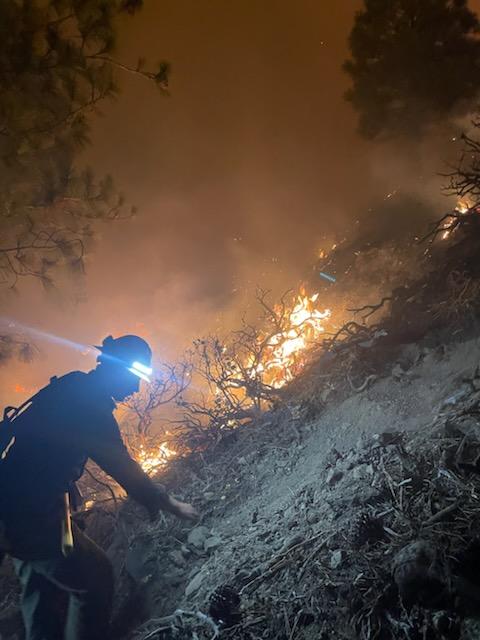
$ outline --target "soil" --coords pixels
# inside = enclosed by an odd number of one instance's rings
[[[182,498],[192,500],[203,514],[201,522],[193,528],[173,521],[169,516],[162,522],[141,526],[129,510],[125,517],[129,527],[127,538],[117,539],[109,551],[117,560],[125,554],[126,562],[117,563],[124,596],[141,593],[144,623],[136,631],[136,637],[213,637],[212,617],[207,622],[184,615],[160,624],[158,620],[177,610],[209,614],[213,592],[228,584],[240,596],[242,621],[234,630],[221,632],[239,638],[288,638],[347,637],[371,637],[358,629],[349,629],[343,617],[353,616],[344,600],[353,598],[355,579],[364,595],[365,558],[372,554],[382,574],[376,587],[393,585],[390,566],[395,553],[420,536],[416,527],[397,532],[387,526],[388,517],[378,525],[378,514],[393,507],[384,479],[395,474],[401,458],[400,447],[425,468],[416,472],[432,480],[437,472],[434,467],[444,452],[438,441],[438,430],[472,398],[471,380],[480,359],[480,339],[472,338],[454,343],[433,345],[430,337],[429,346],[405,345],[389,374],[361,393],[354,394],[323,412],[320,417],[307,423],[288,414],[266,415],[261,423],[235,434],[214,456],[185,471],[181,487],[178,475],[170,480]],[[353,530],[371,525],[373,538],[364,550],[353,538]],[[399,486],[410,477],[402,469],[396,482]],[[422,625],[431,631],[435,622],[422,619]],[[166,630],[147,635],[166,625]],[[310,623],[299,622],[303,614]],[[462,637],[471,637],[464,628]]]

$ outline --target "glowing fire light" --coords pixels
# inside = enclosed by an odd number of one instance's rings
[[[473,205],[468,199],[460,199],[457,204],[454,210],[457,213],[464,215],[472,209]],[[454,230],[455,224],[455,220],[453,219],[445,224],[442,230],[443,232],[441,236],[441,240],[446,240],[451,235]]]
[[[331,316],[331,310],[318,310],[317,305],[319,294],[308,295],[302,288],[289,305],[276,305],[272,308],[277,319],[273,327],[278,327],[278,331],[272,334],[265,330],[258,335],[258,344],[261,348],[260,362],[256,353],[247,358],[243,371],[253,379],[260,379],[265,384],[277,388],[281,388],[298,375],[307,363],[310,349],[322,342],[326,322]],[[152,446],[143,444],[136,448],[135,456],[141,467],[147,474],[154,475],[179,454],[171,446],[171,441],[166,441]],[[233,377],[243,375],[238,368],[233,368],[230,373]],[[225,426],[234,427],[237,422],[228,419]],[[223,352],[227,354],[227,346],[223,346]],[[215,393],[220,393],[216,388]]]
[[[269,338],[263,357],[262,362],[254,366],[253,356],[248,364],[252,369],[252,377],[259,374],[265,383],[275,388],[280,388],[293,379],[306,364],[307,350],[318,342],[325,330],[324,321],[330,317],[332,312],[328,309],[320,312],[315,306],[319,293],[307,297],[305,292],[301,291],[293,305],[286,313],[286,328]]]
[[[154,475],[158,470],[167,464],[169,460],[177,455],[176,451],[170,448],[167,442],[163,442],[151,450],[146,450],[142,444],[140,447],[137,455],[137,459],[144,472],[150,475]]]

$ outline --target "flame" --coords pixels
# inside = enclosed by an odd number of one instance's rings
[[[331,317],[331,313],[329,309],[321,311],[316,308],[319,293],[308,297],[302,289],[291,307],[286,312],[281,312],[278,305],[274,308],[277,313],[282,315],[286,318],[285,329],[270,337],[264,350],[262,361],[255,365],[253,355],[247,365],[251,370],[251,377],[260,375],[264,383],[276,388],[281,388],[295,377],[306,364],[308,349],[317,343],[321,336],[325,332],[324,321]],[[265,340],[265,336],[261,336],[261,340]]]
[[[474,206],[472,202],[469,198],[464,198],[458,200],[454,210],[457,213],[464,215],[468,213]],[[446,223],[442,230],[441,239],[445,240],[450,237],[450,236],[455,229],[455,220],[453,219]]]
[[[467,198],[468,199],[460,199],[457,203],[455,210],[460,213],[463,214],[467,213],[472,207],[473,205],[471,201]]]
[[[140,447],[136,457],[142,469],[149,475],[153,475],[161,468],[167,464],[169,460],[177,455],[177,452],[169,447],[169,443],[165,442],[148,451],[142,444]]]

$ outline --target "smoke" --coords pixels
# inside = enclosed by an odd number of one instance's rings
[[[356,116],[343,97],[349,81],[340,68],[347,55],[347,38],[360,0],[344,3],[286,2],[265,3],[213,0],[208,3],[166,1],[161,3],[149,2],[133,21],[122,24],[117,57],[134,65],[139,54],[172,61],[171,97],[164,99],[147,83],[129,75],[122,80],[120,101],[103,106],[103,116],[93,122],[92,145],[83,159],[99,173],[110,172],[128,200],[139,206],[138,218],[98,226],[96,251],[87,258],[87,275],[82,285],[67,284],[54,301],[46,300],[34,281],[24,284],[20,296],[5,302],[5,312],[16,320],[79,343],[96,344],[106,335],[136,332],[151,340],[158,359],[174,359],[197,336],[235,328],[243,313],[254,313],[253,299],[256,286],[271,289],[273,297],[309,278],[320,248],[342,239],[377,234],[377,241],[416,228],[412,235],[449,206],[441,191],[443,163],[457,152],[441,131],[426,141],[378,145],[361,140],[356,132]],[[0,369],[4,402],[15,402],[14,385],[30,389],[45,383],[51,375],[77,367],[85,369],[93,364],[92,358],[43,343],[35,365]]]

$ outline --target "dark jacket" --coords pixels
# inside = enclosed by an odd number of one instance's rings
[[[153,513],[167,504],[168,497],[160,485],[154,484],[141,468],[130,456],[122,440],[118,425],[113,415],[115,402],[96,386],[94,373],[73,372],[51,382],[38,396],[30,407],[14,422],[15,442],[4,459],[0,461],[0,520],[4,524],[12,555],[23,558],[40,558],[59,553],[64,494],[72,483],[82,475],[85,463],[89,457],[123,487],[129,495]]]

